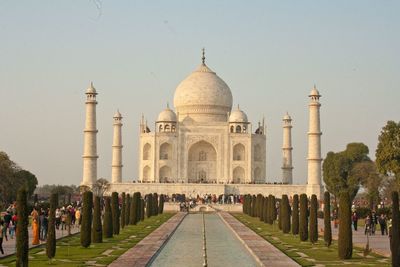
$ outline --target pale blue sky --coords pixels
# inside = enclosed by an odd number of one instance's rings
[[[354,141],[365,142],[374,158],[378,133],[387,120],[399,120],[400,72],[400,1],[141,1],[103,1],[100,10],[95,6],[101,1],[0,1],[0,150],[6,151],[14,161],[37,175],[40,183],[77,184],[81,182],[84,115],[84,93],[91,79],[98,91],[98,129],[99,177],[109,178],[111,173],[112,117],[118,107],[124,116],[123,137],[124,181],[137,178],[138,126],[141,113],[145,114],[151,124],[168,101],[172,104],[175,87],[200,63],[202,46],[206,48],[207,63],[232,89],[235,106],[238,102],[254,124],[265,115],[267,126],[267,177],[269,181],[280,180],[281,172],[282,117],[287,110],[293,118],[294,183],[303,183],[306,178],[306,157],[308,118],[308,94],[315,82],[321,94],[322,144],[323,155],[332,150],[343,150],[346,144]]]

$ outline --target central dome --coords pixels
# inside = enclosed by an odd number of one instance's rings
[[[210,69],[204,62],[193,72],[185,79],[180,83],[176,89],[174,97],[174,105],[178,114],[179,112],[180,121],[184,119],[184,117],[189,116],[196,121],[227,121],[227,113],[231,111],[232,107],[232,94],[230,89],[227,84]]]

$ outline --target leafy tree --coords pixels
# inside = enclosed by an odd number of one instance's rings
[[[400,182],[400,124],[393,121],[388,121],[386,125],[382,129],[379,140],[375,155],[376,157],[376,164],[379,172],[383,174],[396,177],[399,184]]]
[[[95,196],[94,199],[94,204],[93,221],[92,238],[92,242],[95,243],[102,243],[102,237],[103,233],[102,230],[101,213],[100,202],[100,198],[99,196]]]
[[[91,242],[91,232],[92,220],[93,198],[93,193],[90,191],[83,193],[83,202],[82,215],[82,219],[80,237],[81,245],[86,248],[90,246]]]
[[[55,257],[56,249],[56,244],[55,223],[55,211],[58,206],[58,197],[57,193],[52,193],[50,197],[50,209],[49,213],[48,230],[47,234],[46,253],[48,258],[51,259]]]
[[[323,163],[324,182],[328,191],[336,197],[343,191],[347,191],[353,200],[359,189],[361,181],[360,175],[358,175],[353,168],[357,163],[369,161],[368,155],[369,151],[367,146],[361,143],[351,143],[347,145],[346,150],[336,153],[329,151]]]
[[[352,259],[352,252],[353,248],[352,243],[351,215],[351,201],[350,196],[348,191],[342,191],[340,195],[339,215],[340,220],[338,238],[338,253],[340,259]]]
[[[400,266],[400,221],[399,200],[399,195],[397,191],[393,191],[392,194],[392,199],[393,203],[392,208],[392,236],[391,240],[390,245],[392,255],[392,266]]]
[[[122,203],[121,212],[121,218],[120,220],[122,230],[125,226],[126,207],[126,196],[124,191],[121,196],[122,200],[121,198]]]
[[[310,236],[310,240],[313,244],[317,242],[318,240],[318,220],[317,216],[318,206],[317,198],[315,194],[314,193],[311,197],[310,214],[309,232]]]
[[[92,187],[93,194],[100,197],[104,196],[105,193],[107,193],[110,187],[110,184],[108,180],[103,178],[101,178],[97,180],[96,183],[93,184]]]
[[[296,193],[293,197],[293,201],[292,222],[292,234],[295,235],[299,234],[299,197]]]
[[[113,224],[112,219],[111,202],[111,198],[109,197],[105,197],[105,206],[104,215],[103,228],[103,232],[106,238],[112,238],[113,236]]]
[[[301,241],[305,241],[308,240],[308,202],[307,195],[305,194],[301,194],[300,197],[300,207],[299,226],[299,236]]]
[[[112,197],[111,201],[112,219],[113,229],[113,233],[114,235],[118,235],[119,233],[119,219],[120,215],[118,198],[118,194],[117,192],[113,192],[111,196]]]
[[[16,247],[16,266],[27,267],[28,265],[28,252],[29,248],[28,241],[29,240],[28,233],[28,225],[29,223],[28,218],[27,195],[27,190],[23,187],[18,191],[17,198],[17,212],[18,216],[17,227],[16,226],[17,231],[16,236],[17,240]]]
[[[330,193],[326,191],[324,194],[324,237],[325,245],[329,248],[332,242],[332,234],[331,225],[330,206]]]

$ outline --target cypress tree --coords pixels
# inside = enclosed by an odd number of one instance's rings
[[[257,203],[256,199],[257,199],[255,195],[252,196],[252,200],[251,215],[252,217],[256,217],[257,209]]]
[[[146,217],[149,218],[153,215],[151,213],[152,207],[151,207],[152,205],[152,194],[148,194],[147,196],[146,203]]]
[[[122,230],[125,226],[125,222],[126,210],[126,199],[125,192],[123,192],[121,196],[122,200],[120,201],[122,201],[121,214],[120,222]]]
[[[262,199],[261,204],[262,202],[261,208],[261,212],[260,221],[264,221],[265,219],[265,202],[266,204],[265,198],[266,197],[262,196]]]
[[[140,198],[140,202],[141,206],[140,205],[141,209],[141,213],[140,213],[141,215],[140,220],[143,221],[144,221],[145,215],[145,203],[143,198]]]
[[[258,216],[261,220],[262,212],[262,197],[264,197],[260,194],[258,194],[256,198],[256,208],[257,218]]]
[[[130,212],[129,223],[130,225],[134,225],[136,213],[136,208],[135,203],[137,203],[133,200],[135,200],[135,194],[137,193],[134,193],[131,198],[130,207]]]
[[[391,250],[392,266],[400,266],[400,221],[399,200],[399,196],[398,192],[394,191],[391,195],[393,204],[392,205],[392,224],[391,231],[392,235],[390,245]]]
[[[350,197],[348,192],[341,192],[339,200],[340,205],[339,208],[339,218],[340,220],[338,238],[338,253],[340,259],[352,259],[352,252],[353,248],[352,241],[351,216],[351,204]]]
[[[91,234],[92,220],[93,198],[93,193],[90,191],[84,192],[83,197],[82,219],[80,237],[81,245],[84,247],[89,247],[91,243]]]
[[[126,204],[125,209],[126,207],[125,221],[125,225],[129,225],[130,221],[130,217],[131,203],[131,199],[130,194],[127,194],[126,197]]]
[[[140,205],[140,197],[141,197],[139,192],[135,192],[133,195],[133,199],[131,205],[131,219],[130,224],[135,225],[136,225],[139,220],[138,218]]]
[[[53,193],[50,197],[50,205],[49,216],[48,227],[47,236],[46,249],[46,253],[48,258],[51,259],[55,257],[56,249],[56,244],[55,223],[55,211],[58,205],[58,194]]]
[[[309,232],[310,236],[310,240],[313,244],[318,241],[318,220],[317,216],[318,206],[317,198],[315,194],[314,193],[311,197],[310,214]]]
[[[95,243],[102,243],[102,228],[101,215],[100,202],[100,198],[99,196],[95,196],[94,199],[94,206],[93,217],[92,236],[92,242]]]
[[[269,198],[267,195],[265,198],[264,208],[265,210],[264,222],[267,223],[268,223],[269,217]]]
[[[300,197],[300,206],[299,225],[299,236],[301,241],[305,241],[308,240],[308,215],[307,217],[308,209],[308,202],[307,195],[305,194],[301,194]]]
[[[279,202],[277,203],[279,203],[278,208],[279,206],[278,211],[278,226],[279,230],[282,230],[282,203],[283,205],[282,200]]]
[[[272,224],[273,224],[277,217],[276,201],[276,200],[275,196],[272,196],[271,205],[271,214]]]
[[[293,201],[292,222],[292,234],[294,235],[298,235],[299,233],[299,197],[296,193],[293,197]]]
[[[111,196],[112,197],[111,202],[112,219],[113,231],[113,235],[118,235],[119,233],[119,207],[118,198],[118,194],[117,192],[113,192]]]
[[[111,205],[111,201],[110,197],[106,197],[105,200],[104,220],[103,223],[103,232],[105,237],[108,238],[112,238],[113,236],[113,227],[112,216]]]
[[[159,206],[158,210],[160,214],[163,214],[164,204],[164,196],[162,193],[160,196]]]
[[[273,209],[272,204],[273,206],[272,200],[273,202],[273,196],[270,194],[268,197],[268,212],[267,210],[268,215],[267,219],[267,223],[271,225],[273,224]]]
[[[327,190],[324,194],[324,238],[325,244],[328,248],[331,245],[332,241],[331,219],[330,212],[330,194]]]
[[[159,194],[155,193],[153,195],[153,215],[156,216],[158,215],[158,195]],[[139,206],[140,208],[140,202],[138,202]],[[140,216],[139,217],[140,219]]]
[[[246,209],[247,199],[247,195],[244,195],[243,199],[242,208],[242,213],[246,214]]]
[[[290,231],[290,207],[288,197],[287,195],[283,195],[282,198],[282,215],[281,213],[282,221],[282,232],[285,233],[289,233]]]
[[[28,265],[28,254],[29,246],[28,227],[29,221],[28,216],[29,216],[28,212],[27,201],[27,192],[25,187],[21,187],[18,191],[17,196],[17,213],[18,215],[16,239],[16,266],[27,267]]]

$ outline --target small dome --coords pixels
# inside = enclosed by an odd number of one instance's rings
[[[117,111],[113,117],[114,118],[122,118],[122,116],[120,112],[119,111],[118,109]]]
[[[229,119],[229,122],[232,123],[247,123],[248,121],[247,115],[241,110],[240,109],[238,105],[238,108],[231,112]]]
[[[96,90],[93,85],[93,82],[91,82],[89,87],[87,88],[86,93],[87,94],[97,94]]]
[[[176,122],[177,120],[176,113],[167,106],[167,108],[160,113],[157,119],[157,122]]]
[[[311,91],[309,96],[311,97],[312,96],[319,96],[317,97],[321,96],[318,90],[317,91],[315,84],[313,88]]]
[[[290,115],[287,113],[286,113],[283,118],[283,120],[292,120]]]

